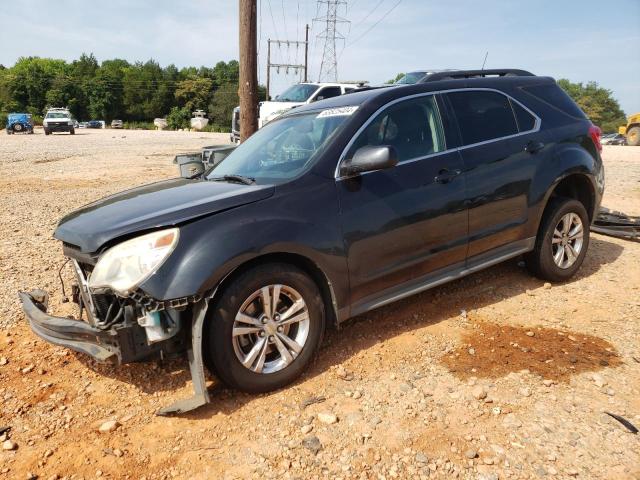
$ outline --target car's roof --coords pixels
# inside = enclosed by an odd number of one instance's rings
[[[358,87],[358,83],[349,83],[329,82],[302,82],[299,84],[305,85],[322,86],[320,87],[329,86],[335,86],[352,87],[356,88]]]
[[[333,108],[349,106],[364,106],[365,104],[382,105],[397,98],[423,93],[434,92],[445,90],[475,88],[501,89],[510,90],[517,86],[555,82],[551,77],[531,76],[515,76],[493,77],[461,78],[453,79],[449,78],[422,83],[405,85],[391,85],[380,87],[363,88],[358,91],[301,106],[291,110],[287,115]]]

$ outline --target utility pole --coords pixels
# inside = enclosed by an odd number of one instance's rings
[[[306,37],[305,41],[300,41],[268,39],[267,44],[267,93],[267,99],[269,98],[270,92],[270,87],[271,69],[276,68],[278,73],[282,69],[286,69],[287,73],[291,69],[297,72],[301,70],[304,72],[304,81],[307,81],[308,73],[308,48],[309,44],[308,39],[308,31],[309,27],[307,24],[306,29]],[[277,44],[279,48],[284,44],[289,48],[294,45],[297,48],[302,45],[305,49],[304,64],[278,63],[271,63],[271,44]]]
[[[304,72],[304,82],[308,82],[308,56],[309,34],[309,25],[307,24],[305,28],[305,56],[304,63],[305,67]]]
[[[257,55],[257,0],[239,0],[239,41],[240,53],[239,76],[240,122],[240,142],[247,140],[258,128],[258,116],[257,112],[258,102]]]

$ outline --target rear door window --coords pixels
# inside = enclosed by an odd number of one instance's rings
[[[518,134],[518,127],[508,97],[500,93],[489,91],[464,91],[462,92],[453,92],[447,94],[452,106],[458,122],[464,146]]]
[[[346,158],[351,158],[359,148],[366,146],[392,146],[397,150],[400,162],[425,156],[442,151],[446,149],[441,121],[435,99],[433,95],[430,95],[400,102],[389,107],[375,117],[373,121],[362,131],[348,151]]]

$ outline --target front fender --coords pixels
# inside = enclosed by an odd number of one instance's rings
[[[140,286],[143,291],[157,300],[167,300],[210,292],[230,273],[241,265],[264,255],[276,253],[296,254],[313,262],[325,275],[332,287],[337,305],[341,307],[346,303],[348,288],[348,275],[346,258],[338,218],[339,212],[333,181],[301,191],[290,191],[261,201],[197,220],[180,227],[180,241],[174,252],[157,273]]]

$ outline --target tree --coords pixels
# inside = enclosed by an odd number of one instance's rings
[[[219,129],[229,129],[230,127],[233,110],[239,104],[238,85],[228,85],[218,88],[214,93],[208,111],[211,124]]]
[[[178,83],[175,92],[175,97],[177,101],[191,111],[201,108],[206,108],[211,95],[211,91],[213,83],[211,79],[204,77],[190,76],[190,77]]]
[[[171,109],[170,113],[166,117],[167,122],[167,126],[171,129],[176,130],[190,127],[190,123],[191,113],[190,109],[184,108],[180,108],[176,106]]]
[[[173,119],[173,128],[188,128],[192,110],[203,108],[211,112],[212,125],[229,130],[232,109],[238,104],[238,88],[239,66],[237,61],[219,62],[214,66],[186,67],[179,70],[175,65],[161,66],[153,60],[133,64],[121,59],[106,60],[100,63],[93,54],[83,54],[78,59],[68,63],[62,60],[34,57],[22,57],[11,67],[0,67],[0,117],[10,112],[26,112],[41,116],[47,107],[68,107],[77,119],[99,119],[107,121],[118,119],[130,121],[149,121],[156,117],[164,117],[170,112]],[[265,87],[259,87],[258,93],[260,100],[265,98]]]
[[[626,123],[626,117],[618,102],[613,96],[611,91],[600,86],[595,82],[581,83],[573,83],[566,79],[559,79],[558,84],[580,107],[591,120],[595,124],[599,126],[605,133],[610,132],[617,132],[618,126]]]
[[[402,78],[405,74],[403,73],[398,73],[394,78],[385,82],[385,84],[393,84],[395,83]]]

